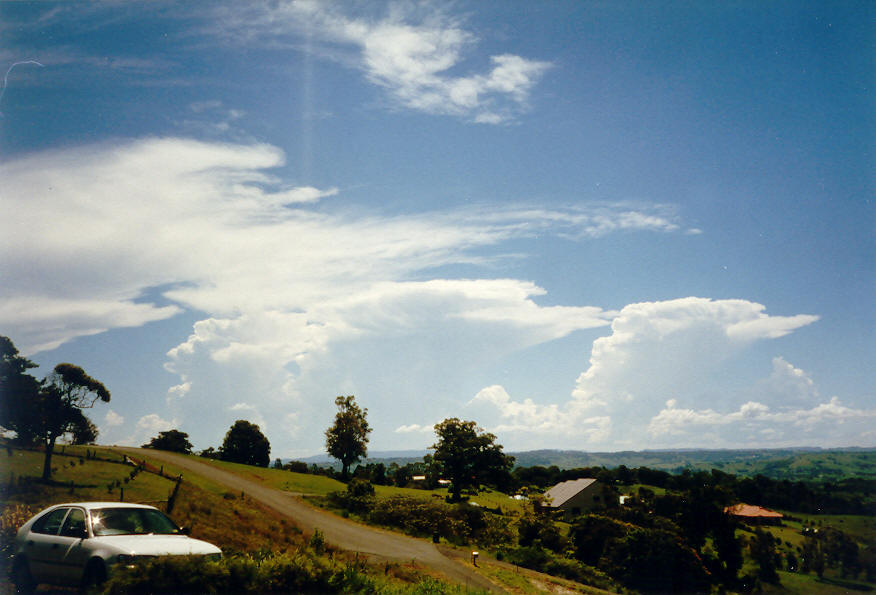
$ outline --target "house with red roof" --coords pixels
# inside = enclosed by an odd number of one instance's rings
[[[759,524],[780,525],[784,516],[781,513],[759,506],[740,503],[725,508],[724,512],[744,522],[751,524]]]

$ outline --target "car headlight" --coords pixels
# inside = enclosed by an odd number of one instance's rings
[[[116,563],[127,568],[133,568],[136,560],[135,556],[131,555],[123,554],[119,554],[116,559]]]

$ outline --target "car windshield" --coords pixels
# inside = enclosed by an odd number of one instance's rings
[[[106,508],[91,511],[91,519],[94,536],[150,534],[176,534],[181,531],[169,518],[158,510],[145,508]]]

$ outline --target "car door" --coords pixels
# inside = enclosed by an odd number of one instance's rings
[[[55,571],[59,582],[71,585],[80,585],[89,554],[86,541],[88,535],[86,525],[86,515],[84,509],[73,506],[67,515],[58,535],[59,548]]]
[[[30,569],[35,581],[54,583],[58,581],[58,563],[61,557],[61,545],[58,534],[65,518],[70,511],[70,507],[62,507],[50,511],[35,521],[24,545],[24,551],[30,563]]]

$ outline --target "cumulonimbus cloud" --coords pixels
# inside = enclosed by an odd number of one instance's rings
[[[555,447],[616,450],[623,447],[670,446],[683,436],[685,443],[701,446],[727,446],[744,441],[750,444],[800,444],[801,436],[809,435],[834,444],[852,443],[862,438],[876,411],[844,405],[836,396],[823,402],[811,377],[779,356],[773,357],[771,374],[741,387],[719,380],[727,375],[731,360],[754,342],[777,339],[819,320],[815,315],[776,316],[767,314],[763,305],[743,300],[718,300],[691,298],[628,305],[619,311],[611,322],[611,333],[594,341],[588,369],[579,376],[569,401],[560,404],[537,402],[531,398],[513,399],[502,385],[489,386],[480,391],[468,405],[495,420],[488,426],[495,432],[511,433],[537,444],[552,440]]]

